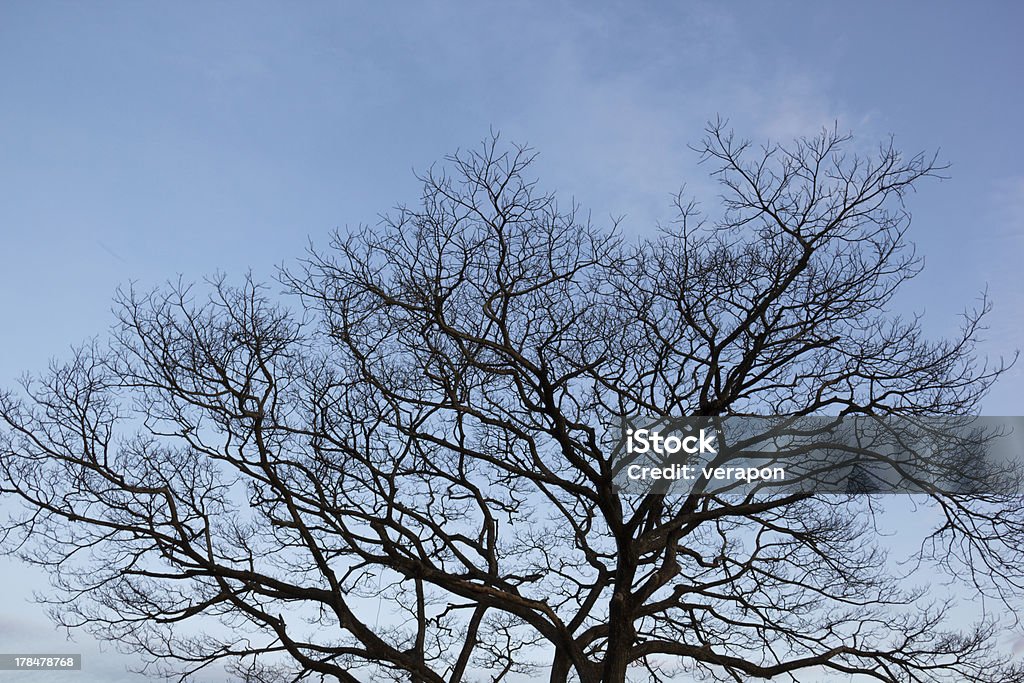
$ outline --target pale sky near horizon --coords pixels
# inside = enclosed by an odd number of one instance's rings
[[[275,266],[301,256],[308,239],[323,246],[332,228],[376,222],[379,213],[419,195],[412,169],[423,170],[449,152],[476,144],[494,128],[507,140],[528,143],[541,153],[535,171],[542,187],[579,201],[597,223],[622,215],[625,234],[644,234],[671,217],[670,196],[684,184],[710,205],[715,191],[687,145],[699,141],[706,120],[725,115],[739,134],[761,141],[812,134],[835,121],[866,149],[891,135],[905,152],[938,151],[951,179],[924,183],[907,202],[915,218],[910,234],[928,266],[896,302],[902,313],[923,312],[926,330],[937,336],[954,329],[957,314],[986,288],[995,305],[981,353],[997,359],[1024,345],[1024,162],[1024,5],[1013,2],[967,3],[565,3],[222,3],[36,2],[8,0],[0,4],[0,387],[66,353],[70,345],[106,331],[113,289],[132,280],[148,287],[180,275],[194,280],[211,273],[272,275]],[[56,652],[68,649],[27,595],[46,584],[33,573],[1,559],[0,643],[52,643]],[[987,414],[1024,415],[1023,362],[1006,374],[983,406]],[[39,676],[32,681],[117,681],[120,664],[68,678]]]

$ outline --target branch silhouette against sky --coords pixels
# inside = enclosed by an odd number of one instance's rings
[[[0,522],[52,504],[52,533],[88,545],[55,573],[0,552],[0,652],[83,652],[83,671],[37,674],[56,683],[124,683],[152,678],[161,667],[201,667],[209,653],[274,645],[249,676],[260,681],[301,665],[261,615],[282,619],[293,644],[352,648],[328,664],[340,669],[376,658],[353,677],[443,678],[533,680],[539,675],[615,679],[630,655],[634,681],[684,665],[675,680],[698,681],[701,671],[741,681],[772,671],[777,681],[873,680],[815,666],[783,674],[769,667],[819,656],[908,678],[899,661],[878,662],[895,618],[921,631],[895,654],[997,679],[1002,657],[1020,663],[1024,635],[1013,610],[1017,515],[1002,516],[994,487],[964,506],[941,495],[802,499],[746,516],[733,498],[612,498],[605,490],[618,412],[850,412],[869,406],[877,415],[1024,415],[1024,365],[1011,363],[1022,337],[1024,227],[1022,20],[1018,3],[905,5],[716,4],[526,3],[497,7],[442,1],[423,6],[8,3],[0,8],[0,260],[0,309],[5,317],[0,373],[6,415],[6,487],[37,498],[35,508],[11,490],[0,495]],[[330,591],[333,570],[352,614],[369,629],[359,637],[341,627],[337,605],[274,592],[266,580]],[[40,526],[28,545],[8,534],[3,551],[62,555]],[[877,189],[837,229],[824,229],[861,181]],[[235,680],[224,657],[191,677],[209,683]],[[196,660],[146,664],[134,644]],[[56,628],[45,601],[93,629]],[[408,572],[431,565],[457,577],[441,585]],[[831,643],[870,638],[876,650],[831,652]],[[506,224],[506,242],[487,239],[486,217]],[[489,200],[504,173],[508,178],[506,208]],[[875,588],[850,601],[845,578]],[[225,567],[259,574],[250,581],[218,575]],[[311,561],[311,542],[326,544],[325,566]],[[484,604],[485,576],[505,607]],[[685,509],[703,521],[693,529],[672,517]],[[194,616],[185,607],[204,597],[219,599]],[[216,546],[201,553],[205,518]],[[113,576],[129,563],[150,575]],[[757,650],[774,633],[785,649]],[[550,480],[525,466],[550,462]],[[704,593],[672,595],[687,580]],[[65,589],[97,588],[67,603]],[[635,602],[611,600],[628,583]],[[830,566],[832,547],[852,564]],[[799,269],[802,241],[814,252]],[[252,613],[231,612],[242,595]]]
[[[973,348],[989,306],[984,300],[956,336],[929,342],[916,319],[889,312],[894,293],[919,272],[905,200],[913,186],[944,171],[931,156],[902,154],[888,141],[869,158],[846,150],[851,138],[834,128],[787,145],[755,146],[716,120],[695,150],[721,188],[718,213],[706,213],[680,193],[675,220],[650,239],[630,240],[542,190],[530,173],[534,152],[490,138],[425,173],[420,203],[395,209],[377,227],[338,232],[330,246],[279,274],[284,300],[253,279],[120,292],[112,341],[79,347],[70,361],[0,397],[3,431],[0,489],[27,510],[7,528],[22,557],[54,572],[57,593],[48,600],[61,624],[87,629],[142,654],[153,672],[185,675],[222,661],[243,680],[503,680],[508,676],[618,683],[632,675],[662,681],[683,674],[733,681],[828,671],[888,681],[1014,681],[1024,674],[1001,650],[998,637],[1012,621],[1021,582],[1024,525],[1018,492],[928,493],[919,503],[937,512],[939,523],[914,556],[1005,606],[1005,614],[960,624],[951,606],[894,569],[873,529],[884,508],[873,495],[815,495],[812,491],[623,496],[614,482],[617,430],[627,416],[852,415],[902,417],[970,415],[1006,366],[981,363]],[[367,606],[383,598],[392,613],[382,620]]]

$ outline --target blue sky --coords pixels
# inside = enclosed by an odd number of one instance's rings
[[[599,222],[621,214],[627,234],[644,234],[671,217],[669,198],[684,183],[708,204],[714,190],[686,145],[698,141],[705,120],[722,114],[745,136],[786,140],[838,121],[865,149],[891,133],[905,151],[939,150],[952,179],[924,184],[911,200],[912,233],[928,267],[897,302],[903,312],[924,312],[926,329],[937,336],[953,329],[959,311],[987,287],[996,307],[981,351],[993,357],[1010,354],[1024,337],[1024,279],[1018,274],[1024,251],[1024,45],[1019,35],[1024,9],[1019,3],[508,3],[331,4],[209,3],[65,3],[12,1],[0,4],[0,306],[3,317],[0,384],[106,329],[113,289],[133,279],[148,286],[181,274],[191,280],[213,272],[271,274],[275,265],[299,256],[309,239],[323,245],[331,228],[375,222],[380,212],[419,193],[412,169],[423,169],[449,151],[476,144],[492,128],[541,152],[536,171],[544,187],[577,199]],[[0,564],[10,580],[0,618],[0,633],[52,632],[36,607],[11,606],[41,581],[11,565]],[[984,404],[988,414],[1024,414],[1024,372],[1015,367]]]

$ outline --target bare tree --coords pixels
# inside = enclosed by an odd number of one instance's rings
[[[613,480],[613,453],[623,415],[969,415],[1003,368],[978,365],[973,348],[987,303],[967,315],[961,336],[933,343],[923,338],[917,320],[889,313],[891,297],[920,267],[905,234],[910,221],[902,200],[917,182],[940,170],[928,156],[903,157],[890,143],[869,159],[844,151],[849,139],[834,130],[784,146],[753,147],[714,124],[697,150],[723,188],[719,215],[705,215],[680,195],[676,220],[652,239],[630,240],[582,220],[577,206],[561,207],[526,176],[532,153],[490,140],[424,176],[422,203],[394,211],[379,226],[336,235],[331,247],[281,275],[293,297],[287,304],[250,280],[235,288],[219,278],[204,292],[182,284],[147,293],[122,292],[112,342],[83,346],[68,363],[0,398],[2,491],[25,504],[8,526],[8,545],[53,572],[55,617],[146,654],[154,670],[181,677],[223,660],[245,681],[326,680],[492,681],[543,676],[551,681],[669,680],[678,674],[722,680],[856,674],[880,681],[1019,681],[1024,674],[997,651],[997,618],[969,627],[948,623],[949,606],[891,569],[873,529],[879,499],[868,494],[620,495]],[[942,522],[916,555],[946,568],[968,588],[1003,599],[1007,615],[1024,580],[1024,525],[1019,498],[981,493],[968,498],[935,492],[918,502],[937,509]]]

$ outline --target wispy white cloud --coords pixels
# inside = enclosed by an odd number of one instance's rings
[[[996,223],[995,235],[1003,237],[1015,237],[1019,239],[1024,239],[1024,175],[1018,175],[1000,179],[995,183],[991,193],[993,206],[993,212]]]
[[[978,220],[986,228],[971,237],[971,248],[978,252],[973,261],[979,263],[994,306],[983,351],[991,356],[1009,359],[1018,351],[1024,351],[1024,313],[1020,303],[1024,300],[1024,280],[1020,276],[1020,255],[1024,253],[1024,176],[1016,175],[994,180],[989,191],[989,209]],[[986,411],[993,414],[1024,414],[1024,395],[1020,392],[1024,382],[1024,361],[1019,361],[993,388],[985,403]]]
[[[830,79],[811,70],[792,67],[774,75],[769,79],[737,83],[731,99],[735,108],[750,122],[753,132],[773,141],[785,143],[795,138],[815,136],[825,127],[839,126],[840,131],[857,133],[857,141],[874,144],[873,127],[879,116],[878,109],[862,110],[854,109],[835,97]]]
[[[544,183],[574,195],[595,210],[595,218],[625,214],[627,230],[642,233],[673,216],[669,197],[685,184],[688,192],[712,206],[718,189],[687,145],[699,142],[708,119],[725,116],[739,133],[760,142],[770,140],[785,142],[799,136],[812,136],[837,121],[841,129],[858,131],[857,143],[876,143],[872,129],[879,112],[848,107],[834,96],[830,78],[801,63],[767,65],[743,40],[734,16],[711,6],[694,5],[674,15],[623,16],[591,13],[571,22],[558,22],[563,31],[556,43],[528,42],[548,45],[513,116],[497,122],[515,137],[522,131],[541,152]]]

